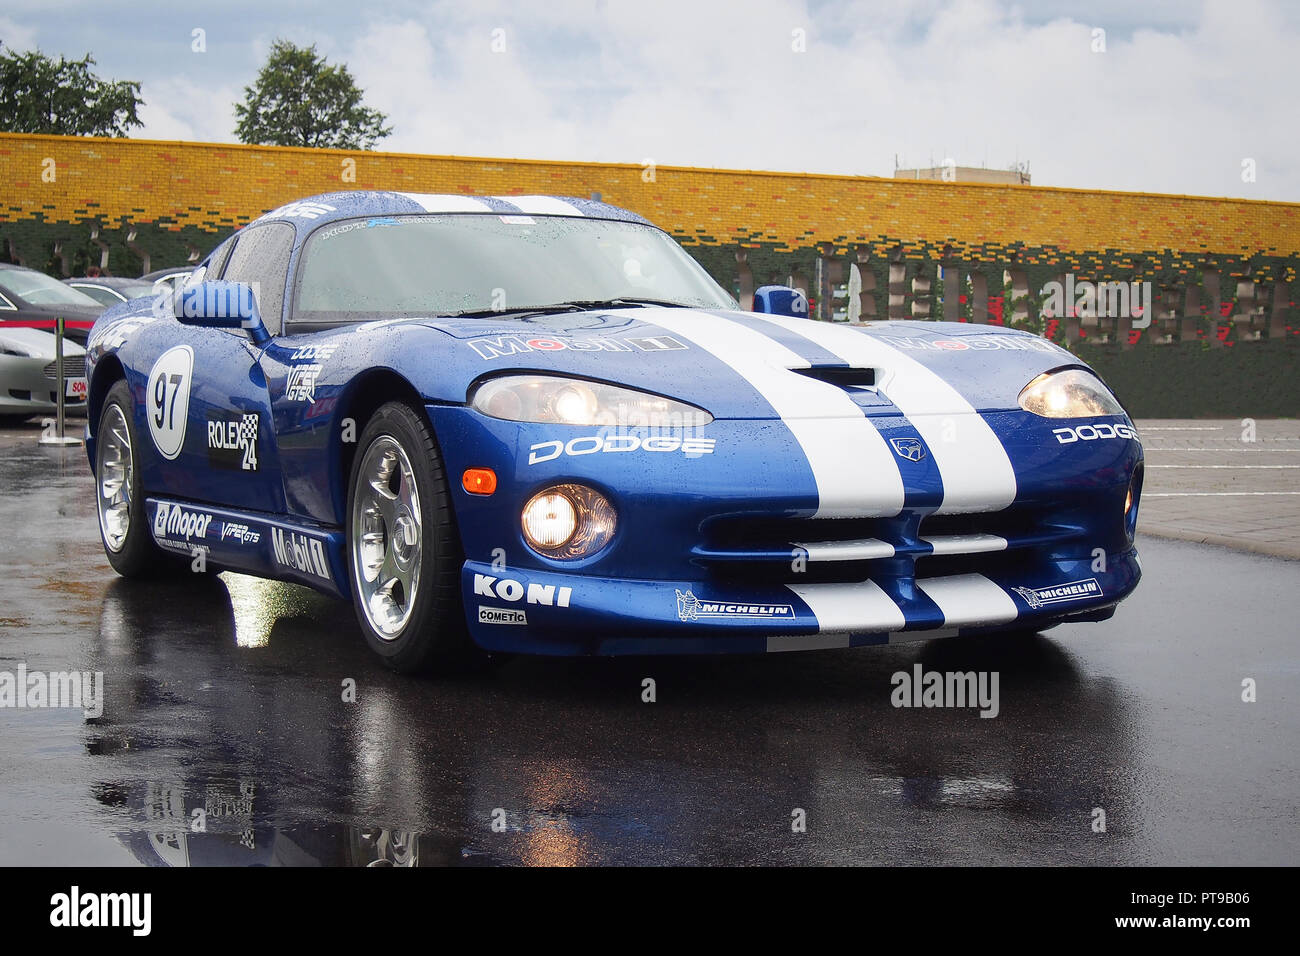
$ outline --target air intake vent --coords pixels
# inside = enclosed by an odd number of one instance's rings
[[[809,368],[799,368],[791,370],[798,373],[842,388],[861,387],[871,387],[875,385],[876,379],[876,370],[872,368],[853,368],[841,366],[816,366]]]

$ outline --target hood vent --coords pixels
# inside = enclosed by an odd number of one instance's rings
[[[876,380],[876,370],[872,368],[857,368],[841,366],[815,366],[808,368],[795,368],[790,371],[843,388],[864,387],[874,387]]]

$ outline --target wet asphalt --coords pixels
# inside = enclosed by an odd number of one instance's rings
[[[410,679],[391,674],[366,650],[349,607],[295,586],[230,574],[140,584],[116,578],[101,553],[84,450],[37,447],[38,426],[0,432],[0,671],[98,671],[104,674],[104,714],[92,720],[76,709],[0,709],[0,864],[824,864],[1098,863],[1103,864],[1300,864],[1300,562],[1152,538],[1141,539],[1145,582],[1110,622],[1062,627],[1030,638],[953,640],[879,648],[752,657],[615,660],[513,659],[483,673],[449,679]],[[998,672],[999,713],[984,720],[975,709],[896,709],[892,674],[923,670]],[[1245,679],[1255,681],[1256,702],[1242,702]],[[645,678],[655,680],[655,702],[643,701]]]

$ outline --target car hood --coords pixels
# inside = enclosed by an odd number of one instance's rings
[[[25,350],[39,353],[36,357],[52,360],[56,357],[56,341],[53,333],[39,329],[29,328],[7,328],[0,324],[0,345],[13,344]],[[63,345],[65,357],[73,357],[85,354],[85,350],[75,342],[65,338]]]
[[[466,388],[484,375],[513,370],[548,372],[604,380],[688,401],[721,418],[763,418],[777,411],[782,418],[822,418],[846,415],[843,393],[866,415],[955,414],[1017,408],[1020,390],[1043,371],[1082,363],[1075,356],[1038,335],[992,326],[940,322],[894,321],[853,325],[726,311],[641,307],[516,318],[439,318],[420,322],[458,340],[459,351],[448,365],[464,372]]]

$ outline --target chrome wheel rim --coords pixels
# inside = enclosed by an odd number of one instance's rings
[[[352,566],[360,604],[371,627],[384,640],[394,640],[408,624],[418,592],[423,541],[420,502],[413,469],[406,453],[396,439],[385,435],[376,439],[365,452],[359,471],[352,516]]]
[[[133,477],[133,460],[128,427],[120,406],[110,403],[103,419],[98,445],[97,494],[98,511],[102,535],[106,546],[114,553],[120,552],[129,533],[132,510],[131,489]]]

